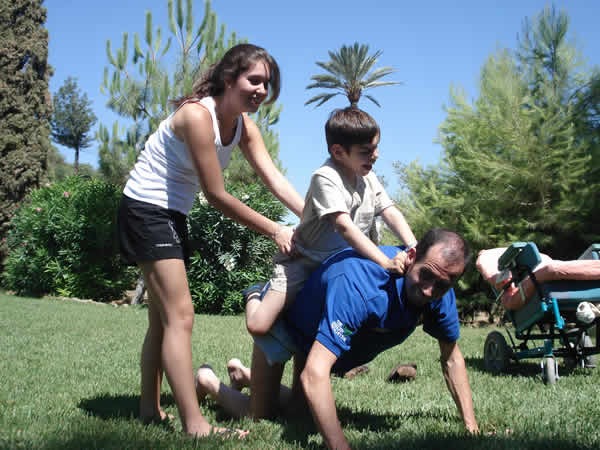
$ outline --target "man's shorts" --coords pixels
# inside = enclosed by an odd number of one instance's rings
[[[153,261],[164,259],[183,259],[187,266],[189,254],[188,234],[186,216],[180,212],[160,207],[149,203],[136,200],[123,195],[120,204],[118,216],[118,224],[121,258],[124,263],[130,265],[135,265],[140,262]]]
[[[294,339],[287,329],[284,320],[278,319],[266,335],[258,337],[253,337],[254,341],[263,352],[269,365],[277,363],[285,363],[296,353],[297,349]],[[263,289],[260,298],[262,299],[270,287],[268,282]]]

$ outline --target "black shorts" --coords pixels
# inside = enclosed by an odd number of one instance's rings
[[[163,208],[153,204],[136,200],[123,195],[119,207],[118,224],[121,259],[126,265],[135,265],[141,262],[175,258],[184,260],[187,267],[189,256],[188,231],[185,215],[177,211]]]

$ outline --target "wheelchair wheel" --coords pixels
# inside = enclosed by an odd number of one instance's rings
[[[487,370],[495,374],[505,371],[508,366],[512,352],[507,343],[503,335],[497,331],[493,331],[487,337],[484,346],[484,363],[486,370]]]
[[[544,383],[552,385],[556,383],[557,375],[557,367],[554,358],[547,357],[542,360],[542,364],[543,378]]]
[[[564,357],[565,366],[571,369],[578,367],[583,367],[591,369],[596,367],[596,355],[589,355],[581,358],[576,359],[572,357],[568,356]],[[577,345],[579,349],[594,347],[594,345],[589,335],[584,334],[579,341]]]
[[[596,356],[594,355],[590,355],[584,358],[584,367],[590,369],[596,368]],[[585,335],[582,346],[585,348],[588,347],[594,347],[594,345],[589,335]]]

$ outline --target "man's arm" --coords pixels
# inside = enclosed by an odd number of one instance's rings
[[[457,406],[467,430],[472,433],[479,433],[478,425],[474,414],[471,389],[469,383],[465,364],[463,356],[456,342],[447,342],[439,339],[439,343],[441,354],[441,361],[442,371],[448,388]]]
[[[314,420],[318,427],[328,447],[332,449],[350,449],[338,419],[330,381],[330,375],[331,369],[338,357],[319,342],[315,340],[308,355],[305,367],[300,376],[301,383]]]

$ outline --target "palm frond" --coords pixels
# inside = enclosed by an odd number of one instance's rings
[[[371,101],[376,105],[379,107],[380,107],[380,105],[377,100],[370,95],[366,94],[363,95],[363,96]]]
[[[391,67],[383,67],[372,70],[382,52],[378,50],[369,56],[369,45],[356,43],[352,45],[343,45],[338,51],[328,51],[329,61],[319,61],[315,64],[328,73],[311,76],[312,83],[308,85],[306,89],[320,88],[341,91],[345,94],[351,105],[359,101],[363,90],[381,86],[403,84],[399,82],[393,81],[384,82],[378,80],[396,71]],[[316,96],[307,101],[305,105],[317,102],[319,106],[340,92],[328,94],[324,93]],[[366,96],[378,106],[378,102],[371,96]]]
[[[321,74],[319,75],[315,75],[311,77],[311,80],[315,81],[317,83],[322,83],[331,84],[333,88],[334,87],[343,87],[343,82],[341,82],[339,78],[332,75],[325,74]]]
[[[382,78],[396,72],[392,67],[386,67],[388,66],[384,67],[378,68],[374,70],[367,76],[365,81],[370,82],[374,81],[380,78]]]
[[[316,96],[310,99],[304,104],[305,106],[318,101],[320,102],[314,107],[322,106],[321,105],[333,97],[337,95],[340,95],[340,93],[324,93]]]
[[[391,81],[389,82],[374,82],[366,84],[363,85],[363,90],[370,89],[376,87],[386,86],[391,85],[401,85],[405,83],[399,82],[395,82]]]

